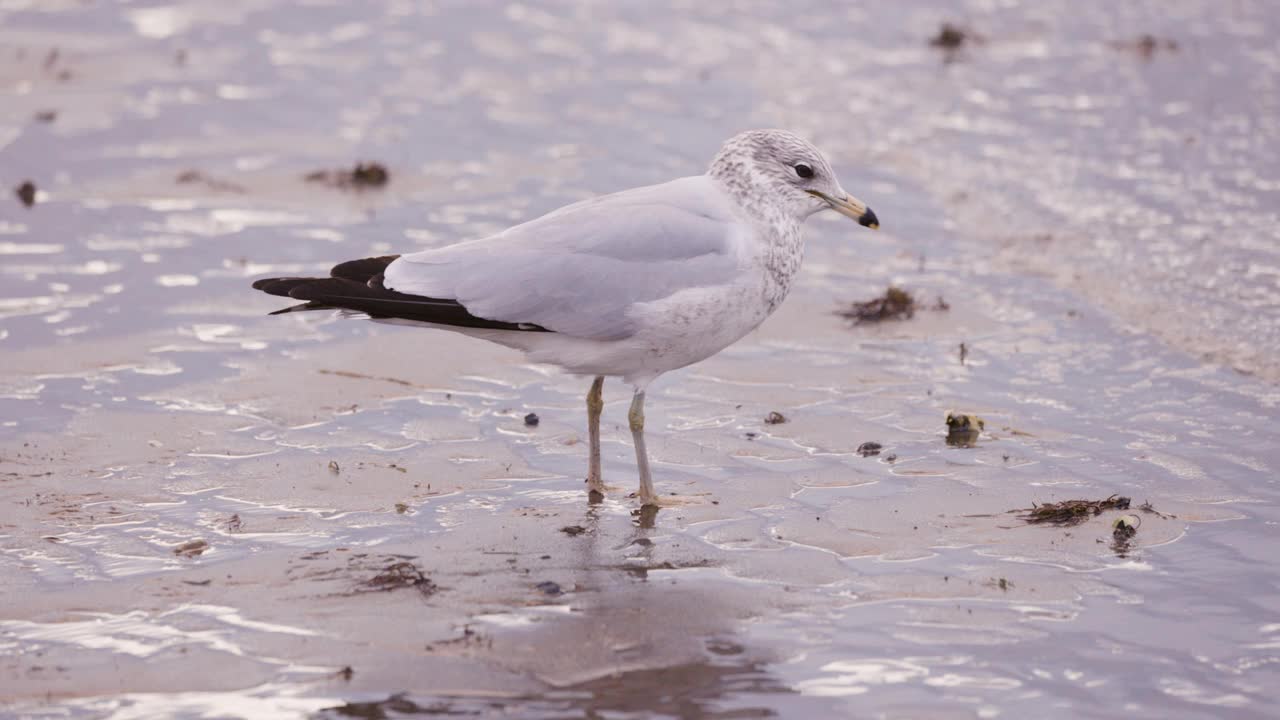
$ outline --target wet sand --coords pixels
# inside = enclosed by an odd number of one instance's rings
[[[679,22],[617,7],[314,6],[304,15],[267,0],[211,6],[2,8],[0,180],[35,180],[36,204],[0,203],[0,638],[0,700],[12,715],[38,717],[393,717],[401,715],[779,717],[1266,717],[1276,712],[1276,469],[1279,463],[1273,307],[1275,231],[1266,225],[1265,174],[1278,165],[1211,132],[1196,136],[1200,175],[1161,156],[1163,137],[1209,112],[1195,103],[1158,128],[1141,111],[1173,102],[1164,80],[1229,43],[1251,95],[1218,99],[1262,138],[1274,131],[1259,28],[1275,27],[1264,3],[1217,15],[1210,3],[1181,3],[1166,27],[1158,14],[1050,4],[964,14],[984,40],[947,59],[927,41],[948,14],[924,5],[898,18],[870,5],[844,9],[838,26],[768,10],[689,9]],[[763,328],[717,357],[659,380],[647,408],[658,488],[672,503],[654,516],[637,514],[624,385],[605,385],[605,503],[585,503],[585,381],[524,363],[516,353],[465,338],[319,316],[265,317],[280,304],[247,288],[260,275],[322,271],[336,260],[477,236],[582,196],[699,171],[721,139],[747,124],[795,127],[831,150],[845,185],[875,206],[885,230],[856,233],[838,219],[811,220],[801,285]],[[855,327],[836,312],[896,284],[949,307]],[[1018,511],[1034,504],[1115,494],[1134,502],[1071,527],[1028,526]],[[385,189],[356,193],[304,181],[307,172],[383,161],[392,175]],[[1175,189],[1194,188],[1199,206],[1232,207],[1231,237],[1206,240],[1208,218],[1176,216]],[[975,447],[946,444],[948,410],[985,418]],[[1136,54],[1120,43],[1148,31],[1178,37],[1178,49]],[[1214,173],[1249,156],[1256,171],[1230,188]],[[1128,545],[1116,544],[1112,522],[1131,514],[1141,523]],[[887,32],[854,46],[844,30],[874,21]],[[1095,96],[1050,82],[1075,76],[1105,84]]]

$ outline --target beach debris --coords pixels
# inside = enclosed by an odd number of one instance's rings
[[[571,537],[577,536],[586,532],[586,528],[580,525],[571,525],[560,528],[560,531]]]
[[[948,64],[958,59],[964,49],[968,46],[985,42],[983,38],[972,30],[950,22],[943,22],[938,31],[929,41],[930,46],[939,50],[943,53],[943,61]]]
[[[1151,60],[1157,52],[1176,52],[1180,49],[1177,41],[1167,38],[1160,38],[1150,34],[1144,34],[1131,40],[1115,41],[1110,43],[1112,49],[1123,52],[1132,52],[1144,60]]]
[[[416,588],[423,596],[430,596],[438,590],[438,586],[432,581],[416,566],[410,562],[401,560],[390,564],[373,577],[362,583],[358,592],[389,592],[403,588]]]
[[[36,122],[43,123],[52,123],[57,119],[58,113],[56,110],[41,110],[34,114],[33,118]]]
[[[364,186],[384,186],[389,179],[389,174],[385,167],[377,163],[369,163],[367,164],[357,164],[352,173],[352,181],[356,184]]]
[[[913,317],[916,309],[916,302],[910,293],[898,287],[890,286],[883,295],[866,301],[852,303],[847,309],[839,311],[838,315],[857,324],[880,322],[887,320],[909,319]]]
[[[856,325],[866,323],[874,323],[891,320],[911,319],[917,310],[946,311],[950,309],[950,305],[940,295],[932,305],[921,305],[909,291],[890,285],[883,294],[867,301],[851,303],[848,308],[838,311],[837,315],[851,321]]]
[[[1001,430],[1008,432],[1013,436],[1028,437],[1037,437],[1032,433],[1009,426],[1003,426]]]
[[[32,207],[35,203],[37,190],[35,185],[32,181],[28,180],[17,186],[14,190],[15,194],[25,207]]]
[[[950,430],[985,430],[985,421],[977,415],[948,412],[945,422]]]
[[[871,441],[860,444],[856,451],[859,456],[863,457],[867,457],[879,455],[883,447],[881,443]]]
[[[431,651],[448,647],[487,647],[491,649],[493,645],[492,638],[473,629],[468,625],[464,625],[461,636],[426,644],[425,649]],[[385,715],[368,716],[363,715],[353,717],[393,717]],[[449,713],[432,712],[428,714],[436,715]],[[401,715],[394,715],[394,717],[401,717]]]
[[[74,76],[71,70],[64,68],[55,72],[55,65],[57,65],[60,57],[60,52],[58,48],[54,48],[49,51],[45,58],[43,66],[44,70],[49,73],[55,73],[54,77],[61,82],[65,82],[69,80]]]
[[[173,553],[181,557],[192,558],[199,556],[210,547],[208,543],[202,539],[194,539],[181,544],[173,549]]]
[[[560,595],[563,591],[560,585],[553,581],[544,581],[536,584],[534,588],[547,595],[552,596]]]
[[[1034,505],[1030,508],[1015,510],[1010,512],[1023,512],[1021,519],[1030,524],[1050,524],[1058,526],[1075,526],[1107,510],[1128,510],[1130,506],[1130,498],[1113,494],[1104,500],[1071,500]]]
[[[969,39],[969,31],[949,22],[944,22],[940,27],[938,33],[930,39],[929,44],[934,47],[951,50],[960,49]]]
[[[1131,550],[1132,541],[1141,523],[1141,518],[1135,515],[1129,514],[1116,519],[1112,524],[1113,530],[1110,548],[1119,558],[1126,558]]]
[[[539,416],[535,413],[532,412],[525,415],[523,419],[525,425],[529,427],[537,427],[540,422]]]
[[[664,570],[675,570],[699,568],[714,567],[715,563],[708,559],[693,559],[688,561],[674,562],[669,561],[653,562],[648,562],[641,564],[622,564],[611,567],[622,571],[639,580],[647,580],[649,572]]]
[[[425,387],[409,381],[397,378],[380,376],[375,376],[344,370],[339,370],[319,369],[317,373],[352,379],[374,380],[391,383],[407,387],[417,388],[421,389]],[[446,399],[451,399],[452,393],[446,393]]]
[[[985,428],[985,422],[977,415],[948,412],[945,419],[945,423],[948,429],[948,433],[946,437],[946,444],[950,446],[967,448],[974,447],[981,433]]]
[[[455,709],[451,703],[443,701],[433,703],[429,705],[421,705],[408,698],[408,693],[396,693],[382,700],[360,702],[348,701],[343,704],[325,708],[322,715],[346,718],[362,718],[371,719],[398,718],[412,716],[455,716],[472,714],[465,711]],[[433,648],[429,645],[428,650]]]
[[[201,184],[213,191],[243,194],[247,190],[242,186],[235,183],[214,178],[196,170],[186,170],[176,176],[174,181],[178,184]]]
[[[383,187],[389,182],[390,176],[389,172],[382,164],[372,162],[370,163],[357,163],[352,170],[320,170],[309,173],[303,177],[305,181],[325,185],[337,189],[358,191]]]
[[[1177,518],[1177,515],[1168,514],[1157,511],[1148,500],[1138,506],[1138,509],[1147,514],[1153,514],[1163,519]]]
[[[787,422],[787,418],[779,412],[775,411],[771,411],[766,416],[764,420],[765,424],[773,425],[785,423]]]
[[[1127,539],[1133,537],[1136,533],[1141,524],[1141,518],[1135,515],[1129,514],[1116,519],[1113,523],[1113,535],[1117,538],[1122,538]]]

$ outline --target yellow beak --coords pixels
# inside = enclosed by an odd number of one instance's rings
[[[860,225],[873,229],[879,229],[878,219],[874,212],[861,201],[850,195],[840,198],[834,198],[822,192],[814,190],[806,191],[821,199],[837,212],[857,221]]]

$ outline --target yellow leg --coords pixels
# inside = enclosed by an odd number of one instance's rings
[[[643,408],[645,393],[638,390],[633,397],[628,416],[630,428],[633,436],[640,479],[640,485],[638,495],[642,506],[658,506],[658,497],[653,486],[648,456],[644,438],[644,415]]]
[[[602,390],[604,380],[604,376],[596,376],[587,395],[588,428],[589,440],[589,470],[587,479],[589,498],[593,500],[603,499],[605,489],[601,473],[600,419],[603,408]]]

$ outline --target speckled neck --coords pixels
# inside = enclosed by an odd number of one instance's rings
[[[757,176],[749,167],[722,151],[707,174],[720,185],[755,228],[757,239],[763,246],[764,267],[766,275],[763,290],[767,312],[772,313],[788,294],[792,280],[799,270],[802,262],[804,249],[801,220],[769,187],[768,179]]]
[[[822,178],[828,181],[827,191],[834,192],[830,186],[838,187],[834,172],[820,151],[805,140],[788,131],[765,129],[739,133],[724,144],[708,169],[708,176],[726,192],[755,229],[766,275],[764,286],[766,305],[770,313],[785,298],[793,278],[799,270],[803,256],[802,221],[825,205],[800,183],[797,178]],[[797,168],[802,165],[809,166],[808,175],[798,175]]]

